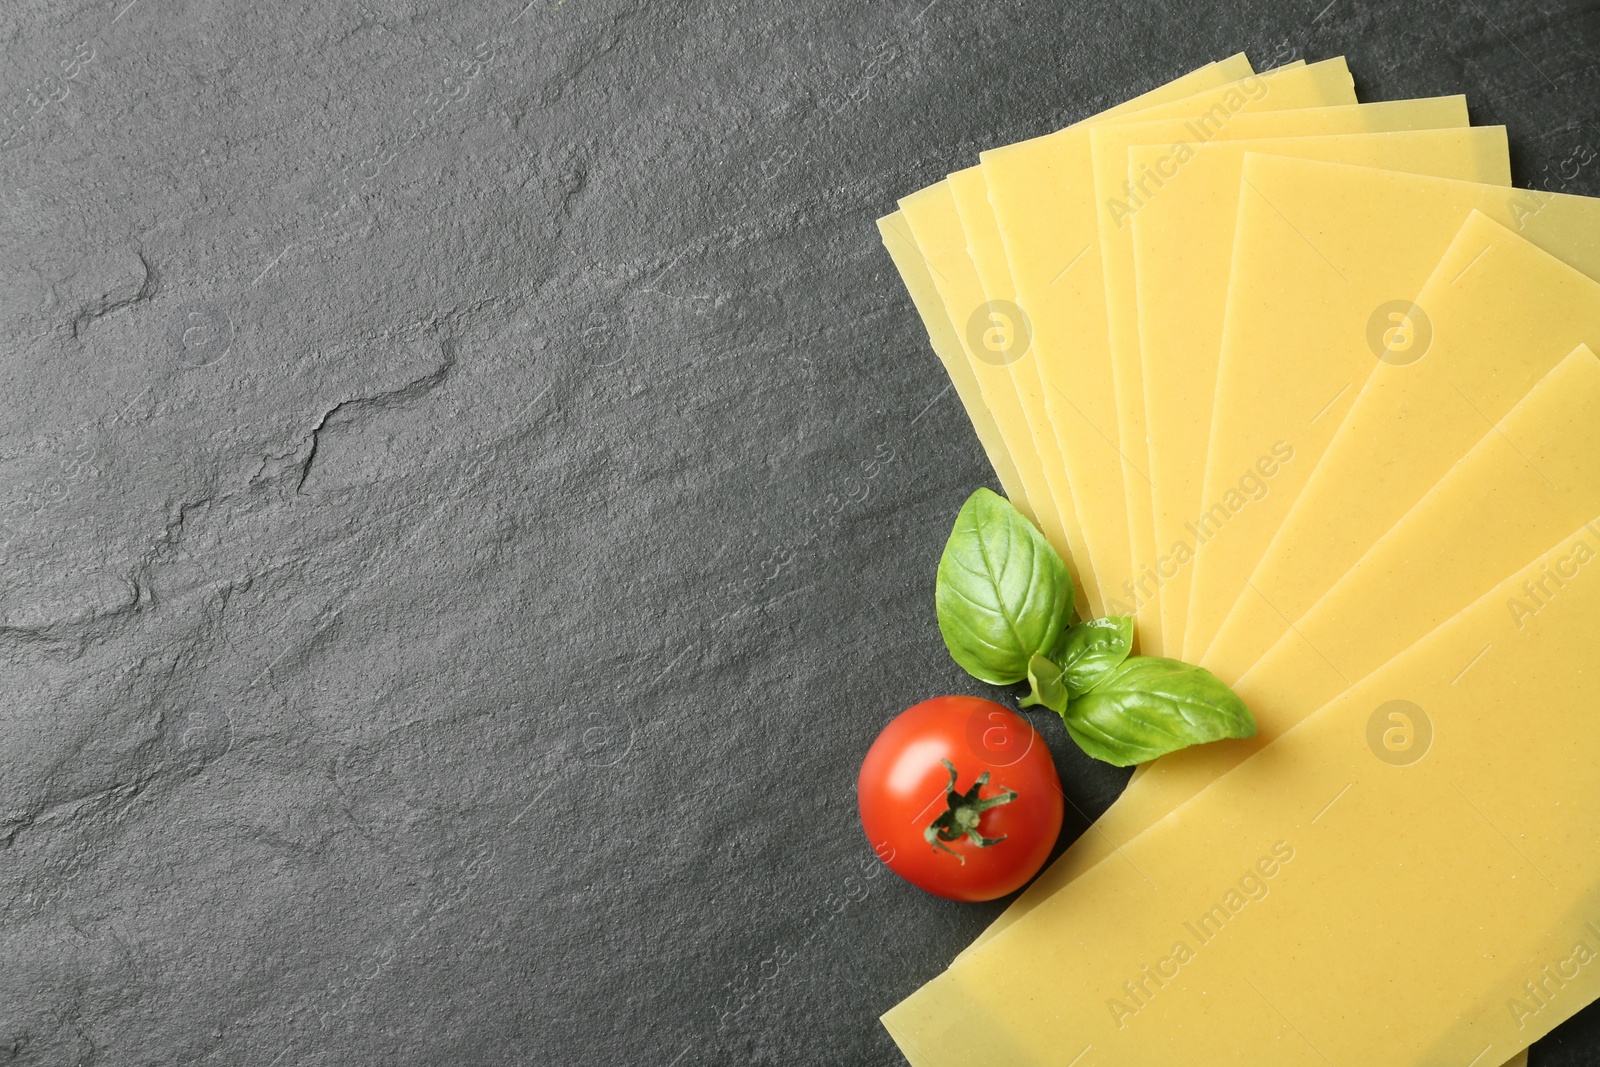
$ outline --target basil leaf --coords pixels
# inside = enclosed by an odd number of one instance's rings
[[[1127,659],[1132,649],[1134,620],[1131,616],[1110,616],[1082,622],[1070,627],[1065,633],[1052,658],[1060,667],[1063,682],[1070,697],[1075,698],[1090,690]]]
[[[1062,717],[1073,740],[1090,756],[1121,767],[1141,763],[1179,749],[1224,738],[1254,737],[1256,724],[1246,705],[1228,687],[1204,668],[1163,658],[1131,657],[1122,663],[1087,693],[1072,702]]]
[[[1030,658],[1027,671],[1027,678],[1031,691],[1018,702],[1020,707],[1043,706],[1063,715],[1067,708],[1070,696],[1063,669],[1044,656],[1036,654]]]
[[[942,556],[937,571],[936,602],[939,626],[946,645],[957,664],[978,679],[999,686],[1024,680],[1032,655],[1053,649],[1070,619],[1075,591],[1063,560],[1037,529],[1005,499],[986,489],[978,489],[964,502]]]

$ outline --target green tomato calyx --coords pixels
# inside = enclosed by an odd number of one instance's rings
[[[979,833],[978,826],[984,812],[1017,799],[1018,793],[1009,789],[988,798],[979,798],[979,791],[989,782],[990,773],[984,770],[965,794],[956,791],[957,770],[947,758],[940,761],[949,772],[949,782],[946,788],[946,808],[924,831],[924,838],[934,849],[955,857],[964,865],[966,858],[948,847],[948,843],[965,837],[980,847],[989,847],[1005,840],[1007,835],[990,838]]]

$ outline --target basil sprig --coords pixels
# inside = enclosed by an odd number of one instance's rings
[[[945,643],[958,665],[982,681],[1001,686],[1027,681],[1030,687],[1020,706],[1045,706],[1061,715],[1072,738],[1090,756],[1121,767],[1139,763],[1198,743],[1254,736],[1257,727],[1247,707],[1226,685],[1205,669],[1165,658],[1131,656],[1134,619],[1122,615],[1070,624],[1074,594],[1071,578],[1058,553],[1010,503],[987,489],[978,489],[963,505],[939,563],[936,591],[938,621]]]

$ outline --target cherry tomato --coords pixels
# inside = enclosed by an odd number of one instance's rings
[[[956,900],[985,902],[1020,889],[1044,864],[1060,832],[1064,804],[1059,780],[1044,740],[1022,716],[994,702],[966,696],[944,696],[917,703],[892,720],[869,748],[858,779],[858,799],[863,827],[878,856],[899,875],[928,892]]]

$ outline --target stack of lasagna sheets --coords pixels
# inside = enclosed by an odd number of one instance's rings
[[[1135,615],[1138,651],[1202,664],[1235,689],[1256,715],[1258,736],[1185,750],[1140,768],[1122,798],[941,975],[888,1012],[883,1021],[913,1065],[1115,1065],[1520,1065],[1528,1046],[1600,992],[1600,443],[1600,200],[1511,188],[1504,128],[1471,126],[1462,96],[1359,104],[1342,59],[1256,72],[1236,55],[1059,132],[983,153],[978,165],[907,197],[878,226],[1005,492],[1067,559],[1083,616]]]

